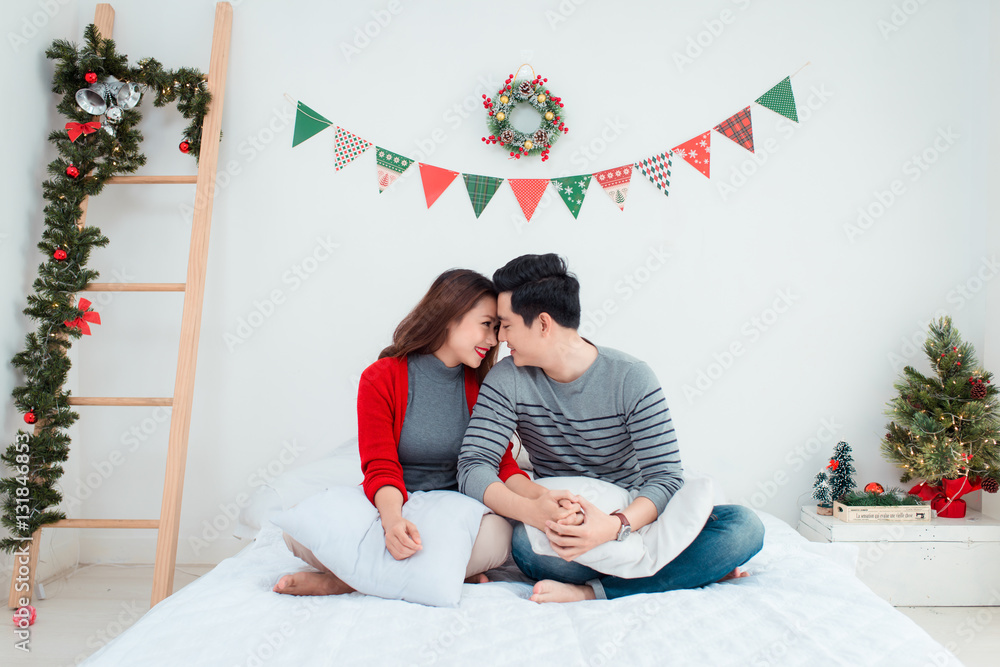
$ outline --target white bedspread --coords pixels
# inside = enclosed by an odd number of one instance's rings
[[[752,577],[699,589],[603,601],[539,605],[528,600],[530,585],[508,581],[466,586],[458,609],[432,608],[357,594],[319,598],[275,595],[270,589],[282,574],[304,568],[304,564],[289,553],[277,528],[267,525],[251,546],[155,607],[126,632],[86,661],[84,665],[175,666],[342,665],[674,665],[703,667],[777,665],[865,665],[918,667],[961,664],[917,625],[876,596],[853,575],[851,546],[811,544],[776,517],[761,513],[767,531],[764,549],[746,565]]]

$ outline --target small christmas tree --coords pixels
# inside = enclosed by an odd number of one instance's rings
[[[828,477],[826,473],[822,471],[815,475],[813,497],[817,502],[819,508],[832,508],[832,503],[828,481]]]
[[[984,489],[995,493],[1000,475],[1000,420],[997,409],[997,388],[991,384],[992,374],[978,367],[974,348],[963,341],[948,317],[932,322],[924,350],[936,377],[927,377],[908,365],[894,387],[900,394],[887,404],[886,413],[891,419],[881,445],[883,456],[903,469],[900,481],[905,482],[915,478],[923,479],[930,485],[940,485],[942,481],[968,477],[971,484],[981,484]]]
[[[837,501],[854,489],[854,478],[855,471],[850,446],[846,441],[841,441],[835,447],[834,454],[827,467],[830,471],[828,475],[828,483],[830,490],[830,496],[832,500]]]

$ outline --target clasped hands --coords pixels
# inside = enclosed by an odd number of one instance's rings
[[[565,560],[572,561],[581,555],[602,544],[616,538],[621,524],[619,519],[604,512],[584,498],[563,490],[551,490],[536,499],[544,516],[542,524],[536,527],[542,529],[556,554]]]

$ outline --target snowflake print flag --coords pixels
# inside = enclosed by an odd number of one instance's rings
[[[679,155],[706,177],[710,178],[711,131],[707,131],[702,134],[674,148],[672,152]]]
[[[579,212],[588,187],[592,177],[590,173],[583,175],[550,179],[553,186],[559,194],[575,218],[578,218]]]
[[[409,158],[385,149],[381,147],[376,147],[377,173],[380,194],[393,183],[412,165],[413,161]]]
[[[623,211],[625,202],[632,173],[632,165],[630,164],[592,174],[598,183],[602,186],[613,202]]]

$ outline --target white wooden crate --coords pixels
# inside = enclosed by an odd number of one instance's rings
[[[846,523],[834,517],[817,515],[814,504],[802,507],[797,531],[811,541],[855,544],[859,549],[857,576],[875,592],[895,606],[1000,606],[1000,521],[969,509],[963,519],[934,518],[929,522]]]

